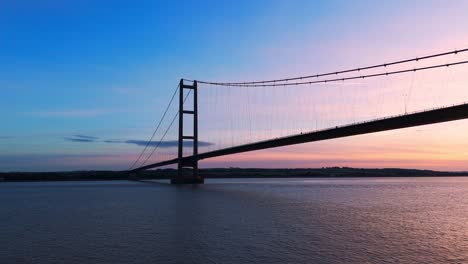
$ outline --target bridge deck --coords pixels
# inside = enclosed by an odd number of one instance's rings
[[[464,119],[468,118],[468,104],[462,104],[453,106],[429,110],[391,117],[342,126],[316,131],[268,140],[246,144],[222,149],[198,154],[197,156],[188,156],[183,158],[183,163],[188,163],[196,159],[200,160],[220,156],[284,146],[318,141],[351,136],[392,130],[439,123]],[[134,172],[178,163],[178,158],[148,165],[133,170]]]

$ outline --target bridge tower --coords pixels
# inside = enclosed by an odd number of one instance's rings
[[[171,184],[200,184],[204,183],[204,178],[199,175],[198,168],[198,106],[197,81],[193,81],[193,85],[185,84],[182,78],[179,85],[179,106],[178,149],[178,157],[177,176],[171,179]],[[192,122],[193,130],[192,135],[184,135],[184,119],[185,115],[194,117]],[[184,90],[191,90],[191,94],[193,99],[193,109],[188,110],[184,109],[184,103],[185,99],[184,94]],[[184,142],[191,141],[192,151],[193,155],[190,159],[184,158],[183,155]]]

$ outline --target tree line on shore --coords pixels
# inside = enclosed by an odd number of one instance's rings
[[[468,176],[468,172],[455,172],[393,168],[377,169],[354,168],[344,167],[326,167],[322,168],[290,169],[239,168],[224,168],[202,169],[198,172],[206,178],[306,178],[341,177],[426,177],[463,176]],[[61,172],[12,172],[0,173],[0,181],[12,182],[31,181],[65,181],[88,180],[110,180],[147,179],[169,179],[173,177],[177,174],[177,170],[173,169],[158,169],[156,170],[143,171],[136,174],[132,174],[126,171],[83,171]]]

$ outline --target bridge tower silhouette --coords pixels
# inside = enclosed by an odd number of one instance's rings
[[[181,79],[179,85],[179,118],[178,135],[177,176],[171,179],[171,184],[198,184],[204,182],[204,178],[198,173],[198,161],[197,157],[198,153],[198,88],[197,81],[193,81],[193,85],[185,84],[183,79]],[[192,128],[192,135],[184,135],[184,118],[187,114],[189,116],[191,115],[193,119]],[[184,98],[184,90],[191,89],[193,102],[193,108],[188,110],[184,108],[184,102],[186,98]],[[183,159],[185,141],[191,141],[192,151],[192,159]]]

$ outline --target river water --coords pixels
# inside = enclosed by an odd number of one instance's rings
[[[141,182],[119,181],[22,183],[0,183],[0,263],[171,263],[468,263],[468,178],[372,178],[322,179],[207,179],[207,184],[198,186],[173,186],[163,182]]]

